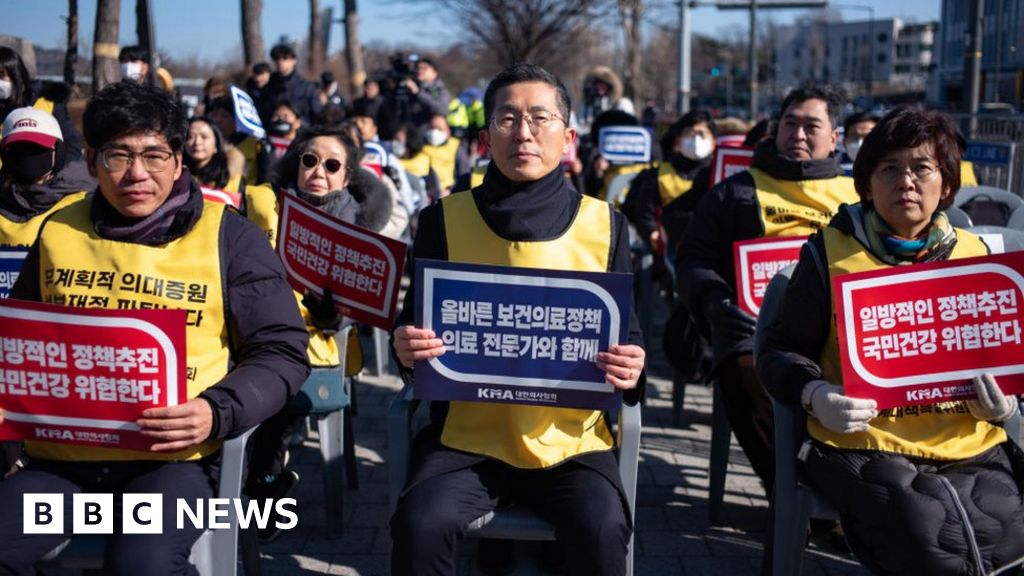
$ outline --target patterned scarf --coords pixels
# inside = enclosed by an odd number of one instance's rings
[[[866,209],[864,213],[864,224],[871,251],[874,255],[889,263],[902,263],[931,261],[945,259],[948,255],[956,241],[955,231],[944,212],[938,210],[933,214],[930,226],[916,238],[904,238],[894,233],[874,209]]]

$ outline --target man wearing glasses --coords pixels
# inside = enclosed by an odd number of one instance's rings
[[[509,498],[531,507],[555,526],[559,549],[565,552],[565,566],[568,574],[623,575],[630,531],[611,436],[601,413],[587,410],[463,402],[452,402],[433,408],[433,423],[416,438],[410,477],[390,524],[394,544],[391,559],[392,575],[455,574],[455,547],[467,524]],[[567,183],[560,162],[567,147],[575,144],[576,132],[565,123],[571,109],[568,94],[559,79],[540,67],[519,63],[499,73],[487,88],[484,101],[489,127],[479,135],[493,157],[481,187],[451,195],[421,212],[413,257],[550,269],[630,272],[628,232],[624,218],[605,203],[582,196]],[[643,391],[637,385],[645,362],[640,333],[633,314],[629,342],[599,352],[596,364],[606,372],[607,383],[624,390],[627,402],[637,402]],[[446,349],[433,331],[412,326],[417,287],[412,285],[392,338],[405,377],[411,377],[414,363],[442,355]]]
[[[310,372],[305,352],[308,337],[280,263],[257,226],[220,204],[204,202],[201,190],[182,165],[182,149],[187,128],[185,112],[167,93],[124,81],[104,89],[90,101],[84,115],[88,167],[100,183],[97,192],[55,213],[41,228],[10,297],[56,304],[85,299],[106,308],[188,308],[186,365],[188,402],[176,406],[144,410],[136,423],[155,442],[148,452],[26,441],[30,464],[0,485],[0,573],[36,574],[32,564],[71,535],[71,513],[65,514],[64,535],[23,535],[24,493],[65,493],[64,510],[70,511],[73,492],[158,493],[164,495],[162,535],[115,534],[108,545],[104,574],[195,574],[189,562],[190,549],[202,532],[186,522],[184,530],[175,529],[175,499],[211,499],[217,479],[221,440],[256,425],[281,409]],[[48,280],[57,268],[93,271],[111,278],[110,283],[66,286]],[[133,280],[143,275],[157,278],[145,291]],[[171,285],[184,287],[188,297],[171,289]]]

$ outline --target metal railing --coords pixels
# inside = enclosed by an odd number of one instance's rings
[[[974,163],[975,174],[980,184],[1006,189],[1020,196],[1024,196],[1024,115],[978,115],[976,132],[970,140],[975,141],[1000,142],[1012,142],[1017,144],[1015,154],[1008,165],[990,165],[978,162]],[[967,114],[949,114],[957,122],[966,135],[971,117]],[[1008,186],[1012,181],[1012,189]]]

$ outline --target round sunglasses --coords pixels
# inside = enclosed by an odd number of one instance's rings
[[[336,173],[343,168],[343,164],[340,160],[332,158],[323,160],[315,154],[310,152],[300,155],[300,160],[303,166],[311,170],[315,169],[322,162],[325,169],[328,173],[332,174]]]

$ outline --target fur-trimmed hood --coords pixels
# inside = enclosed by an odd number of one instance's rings
[[[394,207],[394,202],[385,184],[378,179],[370,171],[357,167],[348,185],[348,191],[359,204],[360,208],[355,224],[364,228],[377,232],[383,229],[388,223]]]

